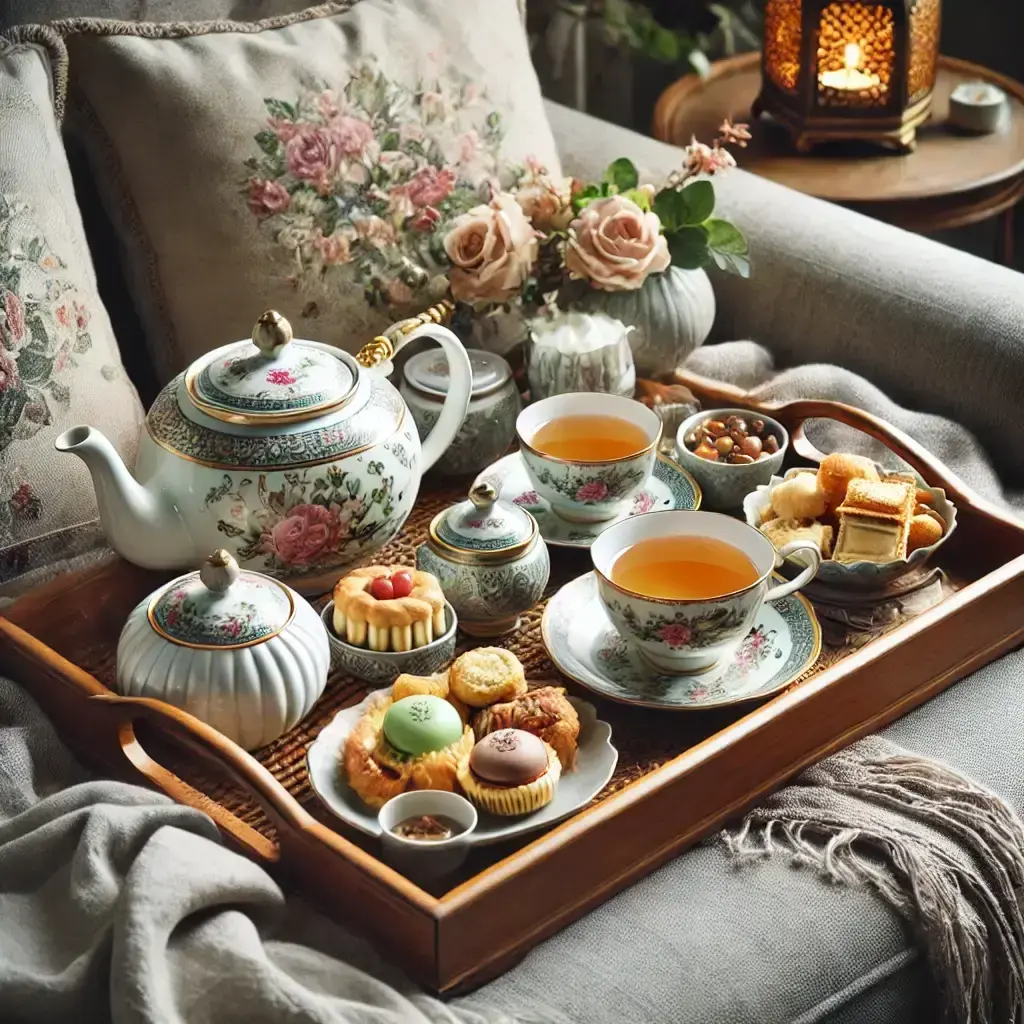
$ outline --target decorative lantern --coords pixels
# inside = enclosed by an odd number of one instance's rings
[[[941,0],[766,0],[761,93],[753,108],[755,117],[767,111],[790,130],[801,153],[810,150],[815,143],[833,140],[869,140],[907,151],[914,150],[916,130],[929,116],[938,55]]]

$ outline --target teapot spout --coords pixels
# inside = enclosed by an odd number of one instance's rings
[[[101,525],[112,548],[128,561],[147,569],[168,569],[188,565],[192,555],[192,545],[186,526],[176,508],[168,501],[144,488],[134,479],[109,441],[100,431],[88,426],[74,426],[56,438],[55,446],[58,451],[71,453],[82,459],[91,475],[97,499]]]

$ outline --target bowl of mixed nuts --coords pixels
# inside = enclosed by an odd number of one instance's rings
[[[761,414],[741,409],[717,409],[698,412],[683,422],[677,431],[675,457],[680,464],[697,479],[703,490],[703,507],[721,511],[735,511],[741,508],[745,496],[757,487],[768,483],[772,476],[779,473],[789,442],[788,433],[780,423]]]

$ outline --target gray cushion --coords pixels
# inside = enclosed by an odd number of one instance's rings
[[[176,21],[228,20],[253,21],[301,10],[314,5],[307,0],[73,0],[0,0],[0,31],[15,25],[45,23],[64,18],[103,18],[127,21],[169,22]]]

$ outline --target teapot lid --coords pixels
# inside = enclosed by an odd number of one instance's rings
[[[450,384],[450,372],[447,358],[443,352],[435,348],[420,352],[409,359],[404,368],[404,376],[409,385],[418,391],[432,397],[442,399],[447,395]],[[499,389],[512,377],[511,366],[499,355],[479,349],[467,349],[472,373],[472,396],[476,398],[490,394]]]
[[[295,613],[294,597],[286,586],[262,574],[239,568],[234,558],[222,548],[211,555],[199,570],[178,578],[154,594],[148,609],[148,619],[153,629],[163,638],[181,646],[205,649],[230,649],[250,646],[267,641],[282,632],[291,621]]]
[[[222,421],[259,425],[299,421],[320,416],[343,405],[354,393],[358,380],[358,369],[351,357],[339,350],[309,341],[293,340],[290,323],[277,312],[267,311],[259,318],[252,334],[252,342],[242,341],[197,360],[186,373],[186,387],[192,403],[209,416]]]
[[[509,561],[523,553],[532,543],[538,532],[537,523],[530,513],[514,503],[500,500],[494,487],[487,483],[478,483],[471,488],[468,499],[451,506],[436,515],[429,527],[429,541],[442,556],[470,562],[489,561]]]

